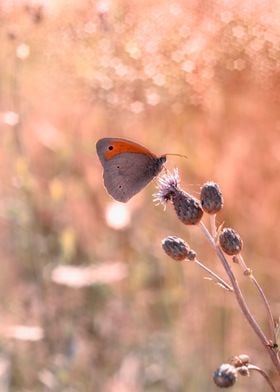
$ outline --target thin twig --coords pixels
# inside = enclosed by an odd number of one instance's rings
[[[280,374],[280,364],[277,357],[276,353],[270,348],[270,343],[266,336],[253,316],[250,311],[246,303],[237,281],[235,276],[224,254],[213,238],[204,224],[200,221],[200,226],[204,234],[210,243],[213,247],[217,255],[221,261],[230,280],[237,300],[240,307],[244,315],[251,326],[269,354],[271,359]]]
[[[247,276],[250,278],[257,289],[264,303],[267,313],[271,336],[272,343],[276,343],[276,336],[274,320],[270,306],[268,301],[265,295],[263,290],[252,273],[251,271]],[[242,256],[243,255],[238,255],[237,257],[239,261],[245,272],[250,270],[247,266]]]
[[[207,267],[202,263],[199,260],[195,259],[194,261],[197,265],[208,273],[213,279],[219,283],[222,287],[231,292],[233,292],[233,288],[229,285],[221,278],[214,272]]]
[[[257,371],[259,373],[263,376],[271,388],[274,392],[277,392],[276,388],[275,388],[266,372],[264,371],[260,368],[256,366],[250,364],[249,366],[248,364],[248,369],[251,370]]]

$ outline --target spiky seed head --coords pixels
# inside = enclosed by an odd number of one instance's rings
[[[162,247],[167,255],[175,260],[180,261],[187,259],[192,260],[195,258],[195,252],[191,250],[188,244],[182,239],[178,237],[174,236],[169,236],[163,240],[162,243]]]
[[[172,196],[172,200],[175,211],[178,217],[184,224],[189,225],[194,225],[200,222],[203,215],[203,211],[198,200],[188,194],[182,190],[176,190]]]
[[[235,255],[239,254],[242,248],[243,244],[243,242],[240,236],[234,229],[230,228],[224,228],[221,232],[219,236],[219,243],[223,251],[227,254],[232,256]]]
[[[227,388],[232,386],[235,384],[237,377],[237,371],[235,367],[229,364],[223,364],[214,372],[213,379],[216,385],[221,388]]]
[[[200,197],[201,205],[204,211],[209,214],[215,214],[221,210],[223,206],[223,197],[219,187],[215,182],[209,181],[204,184],[201,188]]]

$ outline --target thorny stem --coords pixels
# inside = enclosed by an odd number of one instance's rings
[[[228,276],[231,282],[236,298],[241,309],[244,315],[251,326],[269,354],[271,359],[280,374],[280,364],[277,357],[277,354],[271,349],[269,340],[267,338],[255,319],[251,313],[246,303],[237,281],[235,276],[225,256],[219,246],[215,242],[215,241],[204,224],[200,221],[200,227],[207,239],[213,247],[217,255],[221,261]]]
[[[198,266],[204,270],[217,282],[225,289],[231,292],[233,292],[233,288],[229,285],[215,273],[198,260],[196,258],[194,261]]]
[[[248,275],[257,289],[264,303],[267,312],[269,325],[270,329],[271,337],[273,343],[276,343],[276,335],[274,321],[271,309],[267,299],[264,293],[264,292],[254,276],[251,271]],[[242,256],[243,255],[238,255],[237,258],[239,261],[244,270],[244,272],[249,271],[250,271],[245,262]]]
[[[248,369],[251,370],[253,370],[259,372],[265,379],[271,388],[274,392],[277,392],[276,388],[275,388],[266,372],[264,371],[260,368],[256,366],[250,364],[249,366],[248,364]]]

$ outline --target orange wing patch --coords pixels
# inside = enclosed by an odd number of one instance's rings
[[[121,154],[121,153],[130,152],[148,155],[155,158],[157,157],[147,149],[144,147],[138,144],[130,142],[120,141],[114,141],[108,145],[104,154],[106,160],[109,160],[115,156]]]

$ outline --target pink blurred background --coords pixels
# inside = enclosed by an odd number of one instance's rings
[[[217,391],[212,382],[212,372],[233,355],[247,352],[255,364],[272,373],[271,364],[240,312],[233,297],[203,278],[203,274],[191,263],[177,263],[168,259],[161,249],[161,240],[168,235],[177,235],[187,240],[201,260],[223,275],[221,266],[197,227],[185,227],[177,219],[170,205],[166,211],[152,203],[153,183],[128,203],[120,206],[114,203],[103,188],[102,169],[95,152],[96,139],[107,136],[126,137],[144,145],[159,155],[166,152],[185,154],[188,160],[169,156],[167,168],[179,167],[183,188],[197,196],[202,183],[209,180],[219,182],[226,203],[217,221],[236,228],[244,240],[244,257],[266,292],[276,319],[280,312],[279,292],[280,120],[280,5],[278,1],[138,1],[134,0],[21,2],[2,0],[0,4],[0,197],[0,243],[1,269],[0,282],[1,342],[0,373],[1,391],[44,391],[167,392]],[[256,293],[234,265],[241,286],[256,317],[267,331],[265,312]],[[265,391],[266,387],[258,375],[238,380],[235,391]]]

